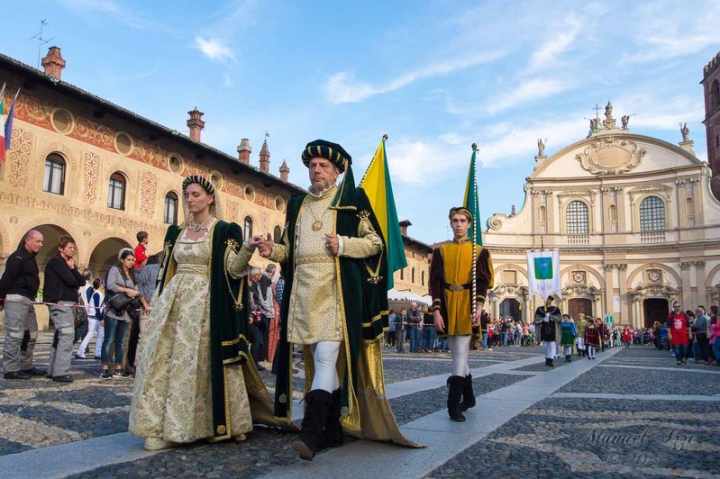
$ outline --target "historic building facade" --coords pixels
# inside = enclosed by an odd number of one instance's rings
[[[242,225],[245,234],[272,234],[279,238],[285,221],[285,207],[290,194],[303,190],[288,182],[289,167],[283,162],[277,176],[270,173],[270,154],[267,142],[262,145],[257,166],[250,164],[251,146],[247,139],[241,139],[237,156],[230,156],[202,142],[201,134],[205,124],[197,108],[188,113],[188,135],[168,129],[61,80],[65,60],[54,46],[43,60],[44,73],[0,54],[0,84],[6,83],[5,105],[9,105],[17,89],[21,89],[15,108],[11,149],[0,169],[0,272],[8,255],[15,250],[24,234],[34,227],[45,234],[45,246],[39,256],[40,268],[55,251],[60,235],[69,235],[77,242],[79,266],[101,273],[114,261],[120,247],[136,245],[136,232],[144,230],[150,233],[149,252],[160,251],[167,225],[183,221],[181,183],[184,176],[196,173],[211,177],[219,188],[224,218]]]
[[[262,144],[256,165],[251,164],[252,148],[248,139],[242,137],[235,157],[202,143],[203,114],[196,108],[189,112],[187,134],[171,130],[63,81],[61,75],[66,65],[59,48],[53,47],[42,61],[44,72],[0,54],[0,85],[7,83],[4,98],[7,109],[17,89],[22,88],[15,109],[11,148],[4,163],[0,164],[0,274],[4,269],[5,259],[16,249],[25,233],[34,227],[45,234],[45,246],[37,258],[41,269],[56,249],[60,235],[71,235],[78,247],[78,264],[100,275],[113,263],[120,248],[136,244],[136,232],[143,230],[150,233],[149,252],[160,251],[167,225],[183,221],[181,182],[186,175],[199,174],[211,177],[219,189],[224,218],[242,225],[245,235],[270,234],[279,241],[285,221],[285,207],[290,195],[305,190],[288,182],[289,169],[285,161],[279,166],[277,176],[270,172],[270,153],[267,141]],[[407,236],[408,221],[402,229],[409,267],[395,274],[396,289],[410,290],[420,295],[427,294],[428,256],[430,247]],[[41,326],[47,325],[47,308],[37,307]]]
[[[528,294],[527,251],[533,249],[559,249],[561,260],[562,309],[576,316],[583,313],[599,317],[611,313],[617,322],[641,327],[667,317],[669,302],[677,298],[685,308],[720,302],[720,203],[711,192],[711,168],[696,157],[687,127],[681,129],[682,139],[677,146],[656,138],[631,133],[628,115],[618,125],[609,102],[604,117],[592,119],[588,137],[565,147],[551,156],[544,156],[544,144],[540,141],[534,169],[526,181],[524,206],[515,215],[495,214],[489,218],[485,241],[492,252],[496,274],[496,286],[490,296],[489,306],[495,315],[509,315],[527,320],[541,300]]]
[[[704,89],[705,111],[705,118],[703,122],[706,128],[707,148],[707,158],[713,172],[713,191],[718,199],[720,196],[720,52],[704,67],[702,84]]]
[[[432,247],[418,240],[408,236],[408,227],[412,224],[409,220],[400,221],[401,232],[405,248],[407,263],[405,268],[394,273],[394,289],[399,292],[411,292],[421,296],[426,296],[428,292],[429,264],[432,251]]]

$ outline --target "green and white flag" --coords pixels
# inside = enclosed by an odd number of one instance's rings
[[[528,251],[528,268],[529,286],[530,294],[535,294],[541,297],[544,301],[550,294],[561,297],[560,269],[560,259],[558,250],[550,251]]]

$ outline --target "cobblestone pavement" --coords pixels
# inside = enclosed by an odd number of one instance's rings
[[[548,397],[514,417],[475,444],[470,443],[453,458],[425,476],[431,478],[490,477],[564,478],[681,477],[720,479],[720,368],[692,363],[686,367],[676,367],[670,353],[644,346],[622,351],[584,373]],[[119,377],[109,381],[98,379],[98,364],[94,360],[74,361],[75,383],[62,386],[43,378],[29,381],[0,381],[0,456],[126,431],[131,379]],[[266,474],[271,469],[299,463],[289,444],[297,435],[257,428],[244,443],[195,444],[129,462],[99,467],[70,477],[79,478],[151,477],[179,479],[189,477],[226,478],[254,478]],[[503,370],[474,379],[475,394],[482,395],[514,384],[520,386],[528,377],[540,377],[567,366],[562,358],[553,369],[544,366],[540,347],[513,347],[471,353],[471,368],[484,368],[500,364]],[[387,384],[448,373],[451,365],[448,353],[397,354],[387,351],[384,365]],[[390,403],[401,426],[444,409],[448,390],[443,386],[395,397]],[[47,341],[38,348],[38,365],[43,368],[47,355]],[[514,367],[513,361],[536,358],[537,364]],[[303,385],[302,364],[297,364],[296,386]],[[271,388],[275,379],[268,370],[261,374]],[[608,399],[600,396],[610,393],[635,399]],[[670,400],[652,395],[675,395]],[[575,356],[572,361],[589,361]]]
[[[0,456],[17,453],[31,449],[77,441],[127,431],[132,379],[117,376],[110,380],[99,379],[100,365],[89,354],[89,360],[73,359],[71,372],[75,379],[72,384],[59,384],[43,377],[25,381],[8,381],[0,378]],[[395,354],[390,351],[384,365],[387,384],[440,374],[446,374],[450,368],[450,357],[447,353]],[[433,397],[433,401],[409,401],[404,397],[393,400],[398,402],[399,418],[416,418],[444,406],[445,387],[427,392]],[[472,352],[471,367],[476,368],[497,364],[507,360],[508,355]],[[47,366],[51,336],[45,333],[40,336],[36,349],[35,364],[42,369]],[[253,439],[242,445],[241,450],[254,451],[256,446],[245,447],[258,441],[268,443],[261,447],[273,447],[277,439],[274,433],[261,431],[253,434]],[[492,384],[500,387],[524,378],[516,376],[493,375]],[[304,377],[294,377],[295,398],[301,400]],[[274,377],[268,369],[260,373],[270,388],[274,387]],[[237,454],[235,445],[213,445],[219,455],[228,448]],[[284,457],[281,452],[273,455],[272,461],[281,461]],[[489,392],[488,380],[478,387]],[[297,374],[303,375],[301,363],[297,363]],[[185,455],[196,448],[181,449]],[[198,454],[202,457],[204,448],[200,445]],[[296,456],[287,451],[291,460]],[[527,358],[528,354],[517,357]]]
[[[674,361],[668,352],[657,351],[648,347],[634,347],[616,355],[601,366],[588,371],[558,392],[586,392],[585,398],[571,399],[549,397],[531,407],[429,474],[428,478],[502,477],[545,478],[612,478],[629,477],[658,478],[665,477],[720,478],[720,402],[680,401],[655,400],[649,395],[647,400],[612,400],[593,398],[592,393],[614,393],[640,395],[666,394],[699,395],[718,399],[720,378],[713,373],[720,368],[701,367],[706,373],[695,373],[679,367],[677,371],[655,370],[649,368],[674,367]],[[639,361],[647,364],[641,369],[629,369],[622,366],[636,366]]]

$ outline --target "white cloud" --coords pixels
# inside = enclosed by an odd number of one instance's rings
[[[359,102],[376,95],[392,92],[407,86],[416,81],[426,78],[444,75],[494,61],[505,55],[502,51],[480,53],[473,56],[451,59],[446,61],[433,63],[416,70],[410,71],[384,83],[377,85],[355,80],[352,74],[345,72],[339,72],[332,75],[328,80],[326,86],[327,97],[330,102],[336,104]]]
[[[675,2],[655,2],[639,8],[633,23],[638,26],[632,36],[635,43],[638,47],[637,51],[623,55],[621,63],[642,63],[660,60],[668,60],[697,53],[708,47],[720,44],[720,5],[717,1],[711,0],[704,2],[697,2],[693,4],[692,12],[698,12],[689,14],[687,5]]]
[[[478,144],[478,159],[483,167],[496,167],[508,161],[524,161],[532,162],[537,150],[537,138],[547,139],[548,153],[585,138],[587,131],[587,126],[581,114],[566,115],[563,120],[546,119],[515,125],[504,123],[486,126],[478,135],[464,135],[453,132],[441,135],[437,138],[417,139],[399,139],[388,146],[388,159],[394,181],[415,185],[435,183],[451,175],[457,174],[458,168],[465,168],[470,158],[471,152],[470,145],[474,142]]]
[[[690,97],[682,95],[672,96],[663,96],[658,93],[641,93],[639,94],[632,94],[621,97],[614,103],[616,112],[626,112],[631,115],[630,128],[636,127],[659,130],[677,130],[679,123],[700,123],[704,117],[704,105],[702,96]]]
[[[523,82],[515,89],[492,99],[485,107],[486,112],[490,114],[494,114],[537,99],[545,98],[570,89],[572,85],[569,81],[547,78],[538,78]]]
[[[196,36],[194,45],[196,49],[203,53],[205,56],[214,61],[222,62],[235,61],[235,56],[231,48],[224,44],[222,40],[215,38],[207,38],[199,36]]]
[[[563,24],[553,29],[554,35],[543,43],[538,49],[533,52],[529,64],[529,69],[532,71],[542,68],[546,68],[553,65],[557,62],[559,56],[569,50],[582,30],[584,23],[580,18],[574,15],[569,15]]]
[[[110,17],[132,28],[140,30],[153,30],[171,33],[172,29],[154,20],[148,19],[133,9],[127,8],[114,0],[58,0],[60,4],[73,11],[80,14],[94,13]]]

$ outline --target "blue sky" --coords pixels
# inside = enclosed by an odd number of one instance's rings
[[[383,132],[391,136],[387,148],[400,217],[412,220],[411,235],[428,243],[448,238],[447,209],[461,202],[471,142],[480,144],[479,189],[482,215],[509,211],[512,204],[523,204],[523,179],[531,173],[539,137],[546,138],[548,155],[585,136],[593,106],[612,100],[616,114],[631,113],[630,129],[675,143],[681,139],[677,123],[687,121],[699,158],[706,159],[701,68],[720,50],[720,2],[708,0],[633,2],[501,1],[481,2],[447,1],[285,2],[272,0],[242,1],[37,0],[26,2],[4,0],[2,52],[36,66],[38,46],[32,39],[44,17],[49,22],[44,35],[61,48],[67,63],[63,79],[177,130],[185,131],[187,111],[197,105],[205,114],[204,141],[233,155],[242,136],[252,139],[254,163],[266,130],[270,133],[271,167],[274,173],[284,158],[290,164],[292,182],[307,185],[306,171],[297,156],[306,142],[320,137],[343,144],[355,159],[355,176],[360,178]]]

